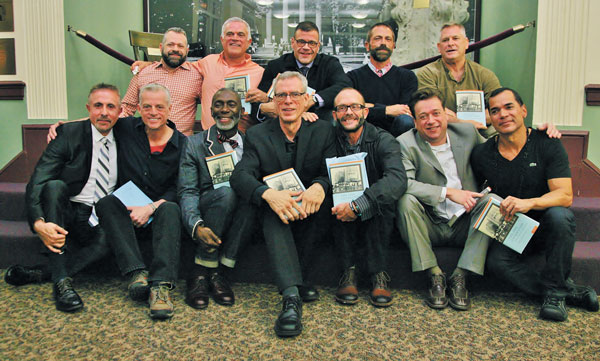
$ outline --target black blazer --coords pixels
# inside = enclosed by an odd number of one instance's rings
[[[263,203],[262,194],[267,188],[261,179],[265,176],[284,170],[285,144],[284,136],[277,119],[272,119],[248,129],[244,142],[244,155],[241,160],[236,166],[230,180],[231,186],[240,197],[259,206]],[[297,147],[296,160],[294,168],[306,189],[315,182],[321,183],[327,195],[330,189],[330,183],[324,158],[336,157],[334,128],[329,121],[318,120],[312,123],[304,121],[296,136]]]
[[[58,135],[47,147],[38,162],[26,188],[26,204],[29,224],[32,229],[35,221],[41,217],[45,217],[42,205],[41,194],[44,185],[50,180],[61,180],[65,182],[68,188],[68,195],[73,196],[79,194],[88,180],[91,166],[92,146],[91,120],[67,123],[57,128]]]
[[[352,83],[345,73],[341,64],[337,58],[329,55],[319,53],[314,60],[307,77],[309,87],[313,88],[319,96],[323,98],[324,102],[323,107],[318,109],[311,108],[310,111],[317,113],[321,119],[332,119],[333,100],[342,88],[351,87]],[[267,92],[270,88],[274,79],[277,75],[286,71],[300,71],[293,53],[287,53],[276,59],[269,61],[266,67],[258,87],[262,91]],[[254,103],[252,107],[252,115],[256,118],[259,103]]]

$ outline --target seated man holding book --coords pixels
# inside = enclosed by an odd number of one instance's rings
[[[186,302],[193,308],[202,309],[208,306],[210,294],[219,305],[234,305],[234,294],[229,284],[227,274],[235,265],[238,253],[250,235],[254,217],[246,202],[239,200],[228,181],[234,166],[242,157],[244,146],[244,139],[237,127],[240,120],[242,107],[240,98],[237,93],[229,89],[222,88],[213,95],[211,107],[212,116],[216,123],[206,130],[189,137],[187,144],[181,156],[178,181],[178,196],[185,230],[197,245],[194,265],[187,283]]]
[[[330,197],[326,197],[330,188],[325,159],[335,156],[335,142],[332,124],[321,119],[312,123],[302,120],[302,114],[309,100],[306,78],[301,73],[288,71],[283,73],[274,82],[274,98],[278,117],[250,128],[246,134],[244,156],[235,168],[230,181],[232,187],[241,198],[259,207],[267,249],[278,289],[283,295],[283,307],[275,325],[275,333],[281,337],[299,335],[302,330],[301,316],[303,300],[314,300],[319,296],[314,288],[304,284],[303,273],[305,276],[313,251],[313,244],[326,229],[330,208]],[[265,177],[269,177],[271,186],[262,183]]]
[[[356,276],[356,265],[364,266],[364,270],[371,278],[372,285],[369,301],[376,307],[386,307],[392,305],[392,296],[387,284],[390,280],[386,270],[387,249],[393,226],[394,208],[396,202],[406,190],[406,175],[401,159],[400,146],[388,132],[365,122],[369,109],[365,107],[365,102],[360,92],[351,88],[345,88],[335,97],[333,116],[337,122],[336,133],[336,148],[340,165],[328,164],[332,178],[334,206],[331,213],[336,217],[334,238],[343,269],[343,273],[335,298],[339,303],[351,305],[358,302],[358,296]],[[348,164],[348,155],[361,154],[365,156],[357,163]],[[363,186],[356,190],[355,183],[362,183]],[[358,251],[364,251],[364,257],[358,257]],[[365,263],[358,263],[359,259],[365,259]],[[354,170],[354,178],[349,174]],[[356,164],[361,168],[357,172]],[[362,178],[364,172],[367,179]]]
[[[527,109],[518,93],[510,88],[499,88],[490,94],[488,107],[492,125],[499,134],[475,148],[471,156],[471,164],[478,179],[487,181],[497,194],[504,198],[500,205],[500,213],[509,221],[518,211],[538,221],[540,225],[524,251],[525,255],[543,251],[547,259],[545,265],[539,272],[524,262],[521,255],[500,243],[494,243],[490,249],[488,260],[488,266],[491,272],[529,294],[544,297],[540,313],[540,318],[562,322],[568,318],[565,303],[585,308],[591,311],[597,311],[599,307],[596,292],[590,287],[575,285],[569,278],[572,257],[575,241],[575,221],[573,213],[568,209],[573,200],[571,176],[567,154],[561,142],[547,137],[542,132],[525,127],[524,119],[527,115]]]

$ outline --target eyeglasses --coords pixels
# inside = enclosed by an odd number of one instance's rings
[[[295,39],[294,37],[295,42],[301,47],[303,47],[308,44],[309,47],[314,49],[315,48],[319,46],[319,43],[314,41],[306,41],[302,39]]]
[[[353,112],[358,112],[366,107],[362,104],[352,104],[350,105],[339,105],[335,107],[336,112],[341,113],[346,113],[349,107]]]
[[[274,94],[274,99],[277,101],[283,101],[289,96],[293,101],[297,101],[301,99],[301,97],[306,93],[304,92],[291,92],[289,93],[278,93]]]

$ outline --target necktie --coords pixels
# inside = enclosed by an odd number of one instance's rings
[[[96,176],[96,185],[94,193],[94,206],[88,222],[92,227],[96,226],[98,223],[98,219],[95,210],[95,205],[98,200],[102,198],[108,194],[109,186],[109,177],[110,173],[109,162],[109,155],[108,140],[105,136],[101,140],[102,144],[99,149],[97,173]]]
[[[377,75],[380,77],[384,76],[383,75],[383,71],[382,69],[378,69],[377,71]]]
[[[238,148],[238,143],[236,140],[228,138],[224,135],[220,133],[218,133],[217,136],[219,143],[227,142],[230,143],[231,146],[234,150],[237,146]]]
[[[300,70],[305,77],[306,77],[309,70],[309,67],[301,67]]]

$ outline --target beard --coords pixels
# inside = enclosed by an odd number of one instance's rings
[[[345,133],[352,133],[356,131],[361,128],[364,124],[365,122],[365,118],[364,116],[358,117],[358,121],[357,125],[351,128],[348,128],[343,125],[341,121],[343,121],[346,116],[345,116],[340,119],[342,120],[338,120],[338,123],[342,128]]]
[[[168,54],[164,52],[161,53],[162,58],[167,65],[172,68],[176,68],[185,62],[187,58],[185,54],[173,51]],[[181,56],[178,60],[169,58],[169,54],[170,56],[172,54],[177,54]]]
[[[226,124],[221,123],[219,120],[221,117],[213,115],[213,119],[215,120],[215,126],[216,126],[218,130],[224,131],[228,131],[236,127],[240,120],[241,116],[239,115],[235,115],[231,117],[232,121]]]
[[[388,48],[384,45],[381,45],[380,47],[373,49],[370,50],[370,56],[375,60],[378,62],[382,62],[386,61],[391,57],[392,51],[392,50]],[[386,53],[381,53],[382,50],[386,51],[384,52]]]

